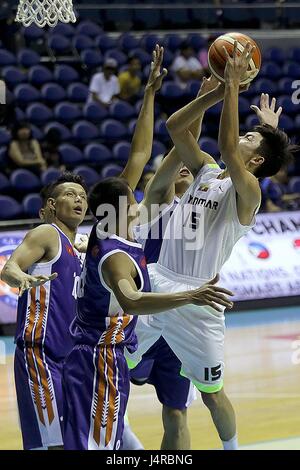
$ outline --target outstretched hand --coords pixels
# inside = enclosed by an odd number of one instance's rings
[[[232,57],[229,54],[224,45],[223,49],[226,59],[226,65],[224,73],[224,77],[226,82],[231,80],[240,82],[253,75],[253,71],[248,71],[248,67],[251,59],[255,50],[255,46],[252,46],[250,42],[247,42],[241,54],[238,54],[238,44],[235,40]]]
[[[260,99],[260,107],[253,105],[249,106],[256,114],[261,124],[268,124],[274,128],[278,128],[279,119],[282,112],[282,107],[279,107],[275,112],[276,102],[276,98],[273,97],[270,104],[269,98],[269,94],[262,93]]]
[[[24,274],[24,276],[22,280],[21,281],[19,288],[19,297],[21,297],[25,291],[30,289],[31,288],[40,286],[44,284],[57,278],[58,274],[54,273],[50,275],[43,275],[31,276],[33,275]]]
[[[162,84],[163,79],[168,73],[166,68],[161,69],[164,53],[164,48],[157,44],[152,54],[152,60],[150,69],[150,73],[146,87],[146,89],[150,88],[155,92],[159,90]]]

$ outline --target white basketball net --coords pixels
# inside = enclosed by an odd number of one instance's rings
[[[58,21],[65,23],[76,22],[76,18],[73,9],[72,0],[19,0],[19,3],[16,16],[15,21],[20,22],[26,27],[30,26],[33,23],[40,27],[44,27],[46,24],[52,27],[56,26]]]

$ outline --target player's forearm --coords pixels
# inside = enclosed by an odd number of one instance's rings
[[[178,133],[182,132],[187,129],[191,129],[191,127],[196,120],[202,120],[205,112],[208,109],[222,99],[222,95],[217,91],[213,90],[203,95],[201,95],[181,109],[175,112],[167,121],[167,127],[170,134],[174,133]]]
[[[132,152],[143,153],[147,156],[147,162],[150,158],[151,154],[153,137],[154,121],[154,108],[155,92],[150,88],[146,87],[143,102],[136,125],[135,132],[133,137],[132,146]]]
[[[127,309],[128,313],[135,315],[157,314],[165,311],[184,306],[191,303],[191,298],[189,292],[185,292],[168,294],[142,293],[140,299],[131,302],[129,309]]]
[[[3,268],[3,269],[1,273],[1,280],[8,284],[11,287],[19,287],[24,276],[24,273],[20,268],[17,263],[16,263],[12,261],[8,261]]]
[[[150,159],[151,155],[153,139],[154,119],[154,104],[155,92],[146,88],[142,107],[137,122],[131,146],[130,157],[121,176],[126,179],[133,190],[135,189],[143,172],[145,166]]]
[[[234,158],[237,153],[239,138],[239,126],[238,105],[239,83],[236,81],[230,81],[225,84],[225,89],[223,105],[220,122],[218,141],[220,151],[225,164],[227,164],[228,159]]]

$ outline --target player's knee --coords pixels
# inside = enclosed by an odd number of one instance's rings
[[[187,411],[186,409],[182,410],[170,408],[165,406],[163,406],[163,419],[164,427],[166,431],[170,430],[170,431],[179,433],[179,434],[186,428],[187,424]]]
[[[209,393],[201,392],[202,399],[204,404],[210,409],[214,409],[219,407],[222,406],[224,395],[223,389],[219,391],[214,393]]]

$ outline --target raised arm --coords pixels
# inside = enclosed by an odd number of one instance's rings
[[[148,209],[148,214],[151,204],[162,204],[164,203],[169,204],[174,199],[175,193],[175,187],[174,183],[183,164],[182,160],[175,147],[174,147],[164,159],[157,171],[146,187],[144,200],[142,202]],[[202,123],[205,112],[204,108],[203,111],[196,120],[191,123],[189,130],[197,143],[201,134]],[[211,79],[203,79],[201,86],[197,95],[199,97],[204,95],[215,88],[213,87],[218,83]],[[213,100],[210,103],[215,104]]]
[[[223,99],[224,88],[213,76],[208,79],[204,79],[204,87],[205,93],[201,93],[197,98],[187,105],[173,114],[167,121],[167,127],[179,157],[194,175],[198,173],[201,167],[208,163],[216,164],[215,160],[208,154],[199,147],[197,139],[191,131],[192,124],[197,120],[202,121],[205,111],[212,106]]]
[[[145,90],[142,107],[137,122],[131,146],[129,159],[124,170],[120,176],[126,180],[133,191],[135,189],[142,175],[144,168],[151,156],[153,138],[154,120],[154,104],[155,94],[160,88],[164,77],[167,73],[166,68],[161,71],[161,67],[163,59],[163,48],[157,45],[153,53],[153,60],[151,63],[151,68],[149,78]]]
[[[247,73],[248,65],[251,59],[254,49],[249,42],[245,47],[242,54],[238,57],[237,48],[237,42],[235,41],[232,59],[225,48],[224,49],[227,59],[225,71],[225,90],[219,130],[219,146],[223,160],[226,165],[235,188],[241,201],[249,210],[249,212],[253,211],[260,203],[261,197],[261,192],[257,178],[247,170],[239,151],[239,129],[238,98],[240,81]]]
[[[269,125],[274,128],[278,128],[279,119],[282,112],[282,107],[279,107],[275,112],[276,104],[276,99],[277,98],[273,97],[270,105],[269,99],[269,95],[262,92],[260,99],[260,107],[253,105],[249,106],[256,114],[261,124],[265,124]]]
[[[114,293],[123,311],[133,315],[138,315],[155,314],[160,312],[189,304],[202,305],[208,305],[218,311],[222,311],[219,305],[231,308],[233,303],[225,296],[234,294],[216,285],[218,277],[207,283],[198,289],[169,294],[147,293],[138,291],[134,280],[137,275],[136,269],[130,258],[124,253],[117,253],[107,258],[102,265],[102,274],[105,281]]]
[[[57,274],[55,273],[50,276],[38,275],[40,276],[29,276],[26,272],[30,266],[39,261],[48,253],[51,241],[57,236],[54,227],[46,226],[40,226],[30,231],[25,237],[22,243],[18,246],[4,266],[1,275],[1,280],[5,282],[12,287],[16,287],[20,289],[20,296],[27,289],[38,286],[56,278]]]

